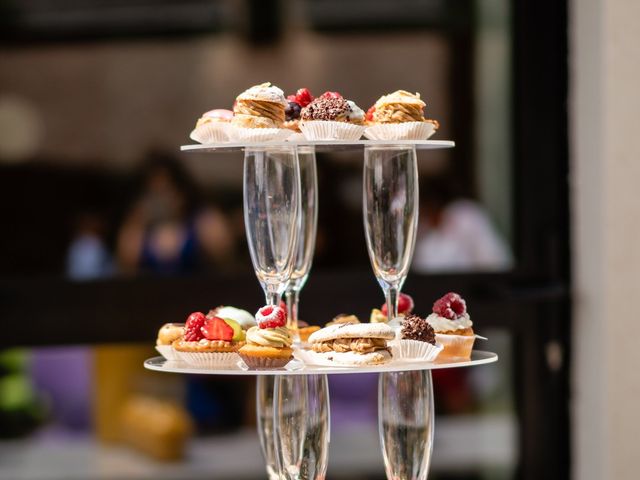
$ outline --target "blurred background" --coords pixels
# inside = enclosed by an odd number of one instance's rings
[[[399,89],[422,93],[428,117],[441,122],[435,138],[455,140],[456,149],[419,153],[421,201],[418,239],[411,273],[403,290],[415,297],[417,313],[427,316],[434,300],[451,289],[464,294],[478,333],[489,338],[480,348],[500,354],[499,364],[435,374],[437,425],[431,479],[567,478],[569,470],[569,274],[567,88],[567,23],[565,2],[517,2],[509,0],[237,0],[0,0],[0,317],[6,330],[0,349],[0,478],[43,479],[264,478],[255,425],[254,386],[252,380],[156,374],[142,370],[142,361],[152,355],[157,330],[166,322],[182,322],[190,312],[227,304],[254,312],[263,302],[246,247],[242,211],[242,155],[183,154],[179,151],[203,111],[231,107],[236,96],[251,85],[271,81],[289,94],[305,86],[315,95],[337,90],[367,111],[380,95]],[[339,313],[355,313],[364,321],[384,300],[368,263],[361,217],[361,153],[337,153],[318,156],[320,208],[317,246],[312,273],[301,297],[301,319],[320,326]],[[377,437],[375,377],[362,376],[357,393],[345,379],[332,382],[332,438],[328,476],[333,479],[384,479]]]

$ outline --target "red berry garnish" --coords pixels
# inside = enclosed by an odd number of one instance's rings
[[[414,303],[413,299],[408,294],[400,293],[398,300],[398,314],[403,314],[407,315],[411,313],[414,307]],[[381,310],[384,315],[387,315],[387,307],[386,303],[382,305]]]
[[[279,306],[268,305],[259,309],[255,316],[258,326],[263,329],[268,328],[275,328],[284,326],[286,323],[286,309]]]
[[[321,97],[322,98],[343,98],[343,97],[340,93],[336,92],[326,91],[328,92],[323,93]]]
[[[305,107],[315,99],[307,88],[300,88],[296,93],[294,101],[298,103],[301,107]]]
[[[374,105],[368,109],[365,115],[365,119],[368,121],[373,121],[373,115],[376,109]]]
[[[434,303],[433,308],[433,312],[445,318],[452,320],[454,320],[462,316],[466,313],[466,301],[458,294],[453,292],[449,292]]]
[[[210,319],[207,319],[201,329],[202,334],[209,340],[232,341],[234,334],[233,328],[222,319],[218,317],[214,317]]]
[[[288,95],[286,98],[288,102],[293,102],[298,103],[296,96],[297,95],[291,94],[293,95]]]
[[[205,315],[201,312],[195,312],[190,314],[185,323],[184,338],[187,341],[198,341],[202,339],[203,335],[201,329],[204,324],[206,320]]]

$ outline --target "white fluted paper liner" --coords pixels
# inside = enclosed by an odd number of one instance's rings
[[[306,139],[304,135],[302,133],[298,132],[293,132],[287,139],[287,141],[294,142],[305,141]]]
[[[475,340],[475,335],[460,335],[440,334],[436,333],[436,342],[442,344],[444,348],[440,355],[440,358],[469,358],[471,354]]]
[[[176,353],[173,349],[171,345],[156,345],[156,350],[167,360],[174,361],[178,359]]]
[[[367,127],[364,134],[367,139],[374,140],[425,140],[432,136],[435,132],[435,125],[430,122],[404,122],[406,123],[380,124]]]
[[[434,345],[430,343],[416,340],[402,339],[389,342],[392,352],[393,358],[400,361],[418,361],[433,362],[444,348],[441,344]]]
[[[228,367],[236,365],[240,358],[236,352],[185,352],[175,351],[176,354],[179,360],[192,366],[203,368],[209,368]]]
[[[191,139],[204,145],[216,143],[220,143],[229,141],[228,129],[229,130],[231,126],[229,122],[209,122],[198,127],[193,130],[190,135]]]
[[[294,133],[292,130],[283,128],[248,128],[231,125],[228,130],[229,140],[237,142],[259,142],[282,141],[286,140],[291,135]]]
[[[356,141],[361,138],[365,130],[364,126],[345,122],[331,121],[323,121],[315,120],[313,121],[301,121],[299,127],[306,139],[317,141],[328,140]]]

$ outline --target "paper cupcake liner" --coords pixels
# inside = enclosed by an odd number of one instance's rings
[[[210,122],[196,128],[191,132],[190,137],[193,140],[202,144],[206,144],[221,143],[229,141],[229,137],[228,132],[231,126],[228,122]]]
[[[380,124],[367,127],[364,133],[365,137],[371,140],[426,140],[434,134],[436,129],[434,124],[430,122],[404,122],[406,123],[384,124]]]
[[[359,140],[362,136],[366,127],[361,125],[335,121],[301,121],[299,127],[303,134],[307,140],[315,140],[319,141],[326,140],[332,140],[355,141]]]
[[[287,136],[287,141],[292,142],[298,142],[305,141],[306,139],[304,135],[302,133],[298,132],[293,132],[288,138]]]
[[[427,342],[404,339],[390,342],[393,358],[397,360],[406,361],[416,361],[414,360],[429,362],[433,362],[438,356],[443,349],[443,345],[439,344],[434,345]]]
[[[285,140],[294,133],[292,130],[283,128],[245,128],[231,125],[228,131],[229,139],[238,142],[258,142],[281,141]]]
[[[449,358],[470,358],[475,340],[475,336],[454,335],[444,334],[436,334],[436,342],[441,344],[444,348],[440,354],[438,359]]]
[[[186,352],[174,351],[178,358],[178,359],[192,366],[203,368],[208,368],[227,367],[234,366],[240,358],[236,352]]]
[[[156,349],[165,359],[170,361],[174,361],[178,359],[176,352],[172,347],[171,345],[156,345]]]
[[[240,353],[239,355],[250,370],[255,370],[270,369],[281,368],[288,364],[293,357],[285,357],[281,358],[273,357],[263,357],[251,355],[247,355]]]

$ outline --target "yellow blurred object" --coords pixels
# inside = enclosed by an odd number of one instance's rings
[[[185,445],[193,430],[192,422],[187,412],[181,407],[172,403],[145,396],[133,396],[124,404],[120,421],[122,440],[127,444],[148,455],[160,460],[178,460],[184,457]]]

